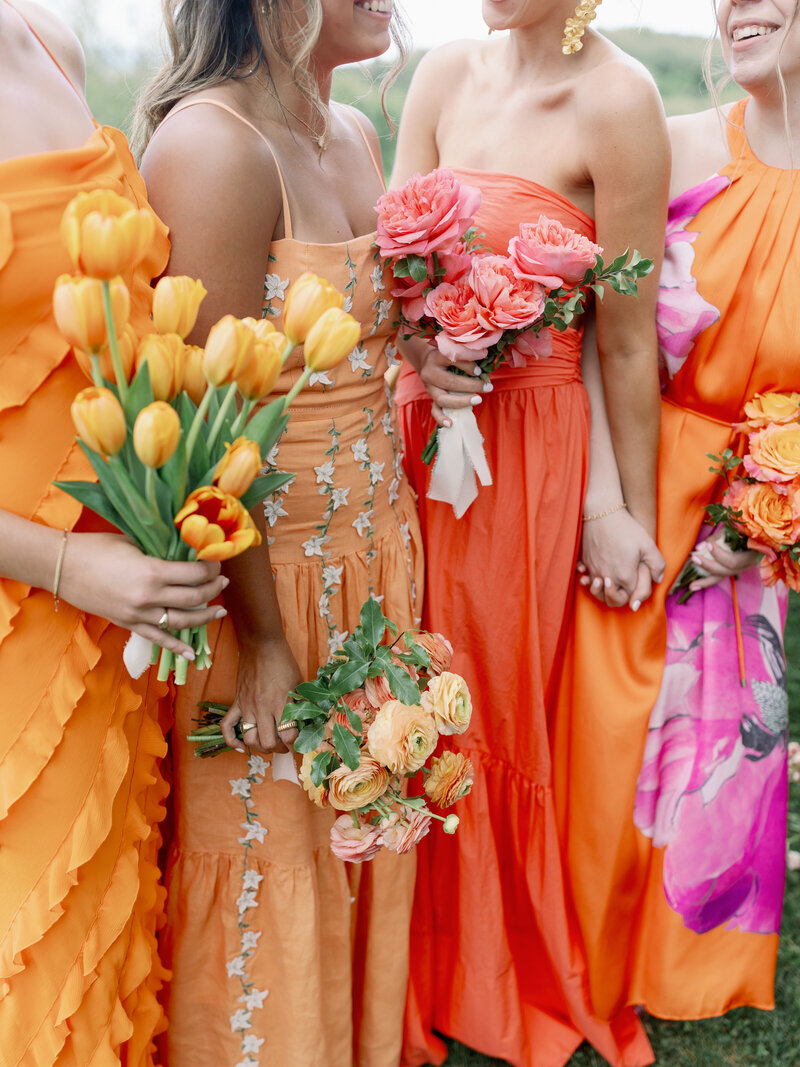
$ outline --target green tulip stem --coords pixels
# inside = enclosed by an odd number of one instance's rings
[[[100,364],[99,355],[95,353],[90,353],[91,367],[91,374],[94,385],[98,387],[104,387],[105,383],[100,368]]]
[[[186,683],[188,671],[189,661],[181,654],[176,657],[174,668],[174,681],[176,685],[182,685]],[[191,628],[185,628],[180,631],[179,638],[182,642],[191,645],[191,640],[192,632]]]
[[[301,376],[289,392],[285,395],[283,409],[284,413],[288,410],[291,404],[306,384],[313,372],[311,368],[306,365]]]
[[[161,515],[156,496],[155,487],[155,472],[154,468],[147,466],[145,472],[145,487],[147,498],[151,508],[156,515]]]
[[[210,431],[207,443],[209,455],[213,455],[213,449],[215,444],[231,406],[234,401],[238,388],[234,381],[229,387],[227,392],[221,404],[215,420]]]
[[[143,498],[134,485],[123,463],[118,456],[109,456],[108,465],[118,487],[127,502],[129,510],[124,519],[136,535],[145,552],[149,555],[160,558],[162,553],[154,537],[154,531],[149,530],[146,522],[141,521],[140,516],[150,511],[147,501]],[[159,524],[166,530],[166,528],[156,512]]]
[[[102,284],[104,312],[112,363],[114,370],[120,400],[124,408],[126,403],[128,388],[126,377],[123,368],[117,340],[115,323],[114,322],[111,301],[109,280],[103,280]]]
[[[285,365],[289,357],[293,351],[296,345],[287,338],[287,345],[282,354],[281,359],[282,366]]]
[[[158,681],[168,681],[170,673],[173,668],[175,659],[175,654],[166,648],[162,648],[157,676]]]
[[[184,504],[186,493],[186,484],[191,457],[202,425],[205,419],[212,398],[215,392],[215,386],[209,383],[191,424],[186,440],[182,465],[175,483],[175,491],[173,502],[176,509],[180,509]]]
[[[234,440],[241,434],[257,402],[255,399],[245,399],[231,429],[231,434]]]

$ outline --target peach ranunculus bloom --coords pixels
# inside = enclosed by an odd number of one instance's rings
[[[481,201],[480,190],[460,183],[448,169],[436,169],[425,175],[415,174],[401,188],[388,191],[377,202],[377,231],[376,244],[382,256],[389,258],[400,258],[411,254],[427,256],[434,251],[451,251],[471,225]]]
[[[789,393],[769,392],[762,394],[756,393],[753,398],[744,405],[746,420],[734,426],[737,430],[751,432],[765,428],[771,424],[786,424],[800,421],[800,393],[795,392]]]
[[[487,327],[483,314],[484,310],[475,295],[467,277],[463,277],[454,283],[441,283],[425,297],[425,312],[437,321],[442,330],[435,335],[436,344],[442,354],[452,361],[461,360],[481,360],[486,356],[489,348],[500,340],[504,329]]]
[[[373,678],[367,678],[364,683],[364,691],[370,706],[374,709],[379,709],[385,703],[395,697],[384,674]],[[413,681],[417,681],[419,676],[414,667],[404,663],[397,657],[393,655],[392,660],[393,664],[406,672]]]
[[[353,863],[361,863],[372,859],[382,847],[381,834],[378,827],[367,824],[354,825],[351,814],[338,816],[330,830],[330,850],[341,860]]]
[[[481,308],[480,319],[486,328],[498,328],[502,330],[521,330],[534,324],[541,316],[545,308],[546,290],[540,283],[530,282],[515,275],[511,261],[507,256],[486,255],[473,258],[469,280]]]
[[[419,705],[406,705],[394,698],[384,703],[368,731],[367,746],[373,757],[394,774],[406,775],[414,773],[420,769],[435,749],[438,739],[438,732],[435,720],[432,714]]]
[[[468,727],[471,719],[472,709],[471,695],[464,679],[459,675],[446,671],[431,680],[427,689],[422,695],[422,704],[434,717],[439,733],[445,735],[462,734]]]
[[[431,665],[430,670],[432,674],[439,674],[443,671],[448,670],[451,664],[453,655],[453,648],[450,642],[441,634],[424,631],[413,632],[403,635],[403,643],[405,648],[409,648],[412,641],[419,645],[429,656]]]
[[[304,754],[300,765],[299,774],[300,781],[304,789],[313,803],[319,807],[323,808],[328,806],[328,788],[324,785],[316,786],[311,779],[311,771],[314,758],[321,752],[330,750],[330,746],[326,744],[319,747],[313,751]]]
[[[744,457],[743,467],[751,477],[763,482],[789,482],[800,476],[800,425],[792,423],[769,425],[764,429],[749,435],[749,454]]]
[[[358,735],[351,725],[347,714],[348,710],[359,718],[361,722],[361,734],[363,734],[374,719],[376,706],[369,701],[364,688],[359,688],[341,697],[339,701],[347,707],[345,708],[338,706],[333,710],[333,719],[356,736]]]
[[[344,764],[328,776],[329,800],[333,807],[343,811],[351,811],[371,804],[385,793],[389,784],[389,772],[377,760],[362,752],[359,766],[353,771]]]
[[[416,810],[411,810],[406,821],[396,812],[380,822],[382,846],[399,855],[409,853],[429,832],[432,819],[430,814]]]
[[[510,240],[509,252],[515,271],[520,278],[539,283],[550,289],[576,286],[581,282],[587,270],[595,266],[597,255],[602,254],[603,249],[582,235],[541,214],[536,224],[522,223],[519,228],[519,235]]]
[[[425,783],[425,792],[435,804],[441,807],[449,807],[469,793],[474,782],[474,770],[470,760],[461,753],[445,750],[440,757],[434,757],[431,762],[431,772]]]
[[[738,481],[733,483],[725,495],[724,502],[735,510],[741,512],[741,517],[735,519],[735,523],[750,538],[752,548],[761,549],[765,547],[774,549],[796,542],[800,536],[800,491],[793,488],[785,492],[779,492],[770,484],[761,482],[753,483]]]

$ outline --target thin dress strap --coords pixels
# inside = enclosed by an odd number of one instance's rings
[[[374,155],[373,150],[366,132],[360,120],[358,110],[349,105],[346,105],[354,120],[364,142],[382,186],[385,190],[385,181],[382,167]]]
[[[172,117],[181,111],[198,104],[209,104],[227,112],[251,129],[262,141],[270,152],[276,167],[281,190],[285,235],[286,239],[292,239],[292,231],[291,214],[284,181],[277,155],[269,141],[257,127],[238,112],[223,102],[207,97],[199,97],[194,99],[182,101],[170,111],[160,124],[159,129]]]

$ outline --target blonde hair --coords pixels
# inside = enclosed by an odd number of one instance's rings
[[[287,67],[296,86],[322,120],[321,143],[329,127],[329,110],[321,99],[312,68],[312,55],[319,38],[323,19],[322,0],[298,0],[292,5],[279,0],[162,0],[162,10],[169,52],[167,62],[142,92],[134,114],[132,144],[135,157],[139,160],[156,128],[176,103],[188,94],[213,87],[231,79],[244,79],[253,75],[263,66],[270,77],[266,42],[277,60]],[[406,61],[410,49],[407,31],[401,14],[393,12],[391,34],[399,54],[398,61],[383,80],[381,100]]]

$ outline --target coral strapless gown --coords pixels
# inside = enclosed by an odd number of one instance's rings
[[[132,683],[121,661],[127,633],[62,601],[56,613],[51,592],[3,579],[0,584],[0,1062],[6,1067],[151,1065],[153,1036],[163,1019],[155,995],[165,977],[155,953],[155,927],[164,903],[156,864],[166,789],[156,762],[166,752],[157,698],[167,690],[146,678]],[[77,445],[69,411],[74,396],[89,384],[52,320],[52,294],[56,278],[72,269],[59,235],[60,218],[70,198],[82,191],[108,187],[144,207],[145,190],[121,133],[97,128],[83,147],[0,162],[0,506],[16,515],[59,529],[100,528],[75,500],[52,486],[53,479],[93,479],[91,468]],[[133,322],[148,312],[150,279],[162,272],[167,260],[166,229],[160,226],[153,253],[138,272],[133,292]]]
[[[572,595],[587,467],[590,405],[581,380],[581,333],[554,334],[552,356],[519,369],[504,367],[493,375],[494,390],[475,411],[493,478],[460,521],[449,506],[425,497],[429,473],[419,457],[433,426],[430,401],[418,377],[405,367],[398,388],[408,470],[417,493],[426,557],[425,627],[446,634],[456,650],[453,668],[468,680],[475,708],[470,730],[445,742],[470,757],[476,769],[471,796],[460,807],[461,824],[454,838],[432,833],[419,847],[405,1057],[406,1064],[443,1063],[446,1051],[435,1030],[519,1067],[558,1067],[586,1037],[612,1062],[631,1065],[651,1062],[648,1043],[632,1013],[613,1028],[593,1020],[586,1006],[581,956],[566,909],[552,786],[550,691],[565,636],[565,617]],[[503,253],[522,221],[536,221],[542,213],[594,238],[594,222],[562,196],[530,181],[514,176],[453,168],[460,181],[480,187],[484,198],[475,222],[493,251]]]

